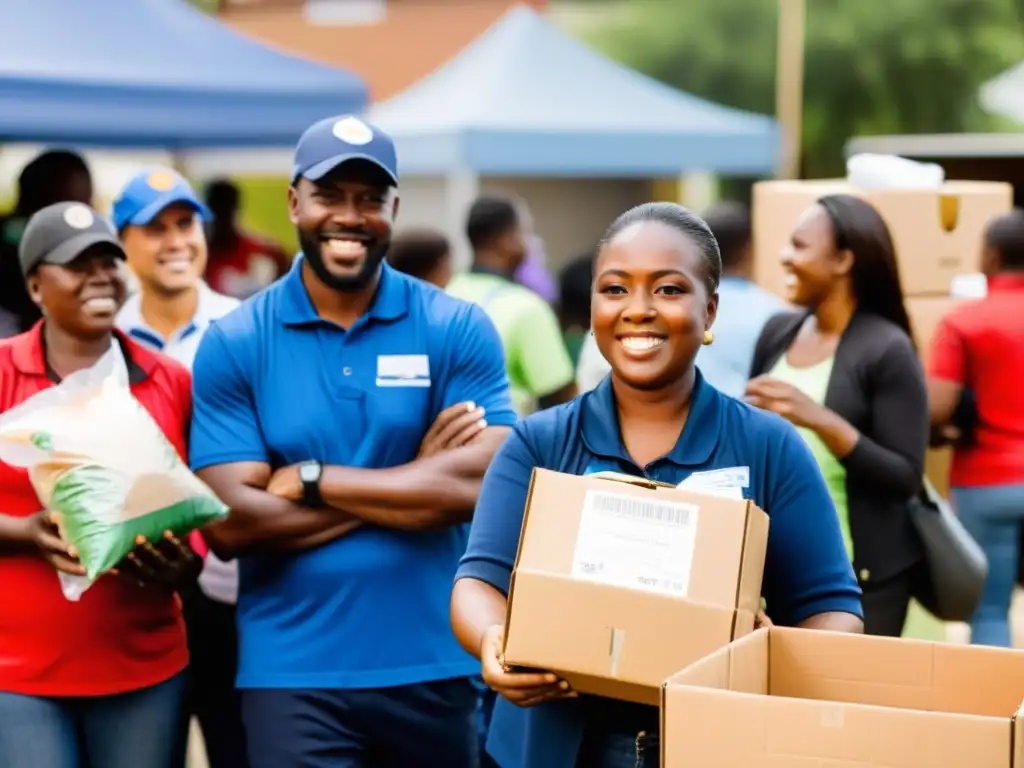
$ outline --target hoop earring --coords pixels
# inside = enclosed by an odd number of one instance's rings
[[[714,336],[711,330],[705,330],[703,335],[703,339],[702,341],[703,345],[711,345],[714,341]]]

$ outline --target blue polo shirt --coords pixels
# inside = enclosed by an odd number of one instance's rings
[[[385,266],[375,298],[367,313],[346,330],[318,317],[301,280],[301,256],[285,277],[212,326],[202,339],[194,364],[194,411],[190,450],[193,469],[234,462],[265,462],[276,468],[314,458],[328,465],[383,469],[413,461],[429,427],[444,408],[466,400],[484,407],[489,425],[510,426],[515,423],[499,336],[483,310]],[[479,673],[479,663],[459,648],[449,622],[450,585],[466,543],[465,525],[427,532],[404,532],[368,525],[331,544],[301,553],[253,555],[241,558],[238,609],[240,647],[239,688],[363,688],[401,685]]]
[[[536,467],[580,475],[609,470],[677,484],[696,471],[745,467],[749,478],[743,493],[771,517],[763,583],[768,615],[779,625],[794,625],[815,614],[836,610],[861,616],[860,591],[845,550],[835,508],[812,455],[793,427],[782,419],[724,395],[705,382],[698,372],[690,413],[676,446],[669,454],[642,468],[636,466],[621,442],[610,376],[593,390],[561,406],[536,413],[519,422],[490,465],[478,501],[467,549],[455,577],[482,580],[507,595],[532,471]],[[487,749],[503,768],[569,768],[574,767],[586,720],[584,700],[564,700],[523,711],[500,697],[494,711]]]

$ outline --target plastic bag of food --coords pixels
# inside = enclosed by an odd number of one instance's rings
[[[126,363],[117,342],[93,367],[69,375],[58,385],[37,394],[0,417],[0,462],[28,469],[29,477],[42,505],[56,516],[63,537],[76,549],[87,576],[83,579],[61,577],[64,595],[75,601],[94,580],[117,565],[134,547],[138,535],[157,543],[167,529],[182,535],[227,515],[227,507],[188,469],[150,415],[129,391]]]

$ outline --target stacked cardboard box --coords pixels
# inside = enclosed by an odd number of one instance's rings
[[[961,299],[954,298],[956,281],[980,271],[984,231],[991,219],[1012,209],[1012,187],[1006,183],[956,181],[947,183],[939,190],[865,190],[856,188],[841,180],[767,181],[755,185],[753,199],[753,223],[755,280],[769,290],[784,296],[783,271],[779,256],[789,240],[792,227],[800,214],[822,196],[833,194],[853,194],[868,200],[887,222],[897,251],[900,273],[918,349],[926,355],[932,333],[939,319]],[[948,488],[949,451],[931,451],[928,456],[927,471],[930,479],[944,494]]]

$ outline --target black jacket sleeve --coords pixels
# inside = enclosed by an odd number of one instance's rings
[[[901,335],[892,337],[881,355],[872,361],[867,373],[867,381],[871,427],[867,435],[863,430],[853,451],[840,461],[847,471],[849,484],[868,483],[878,491],[883,490],[897,497],[910,500],[921,488],[928,431],[927,393],[922,369],[909,339]]]

